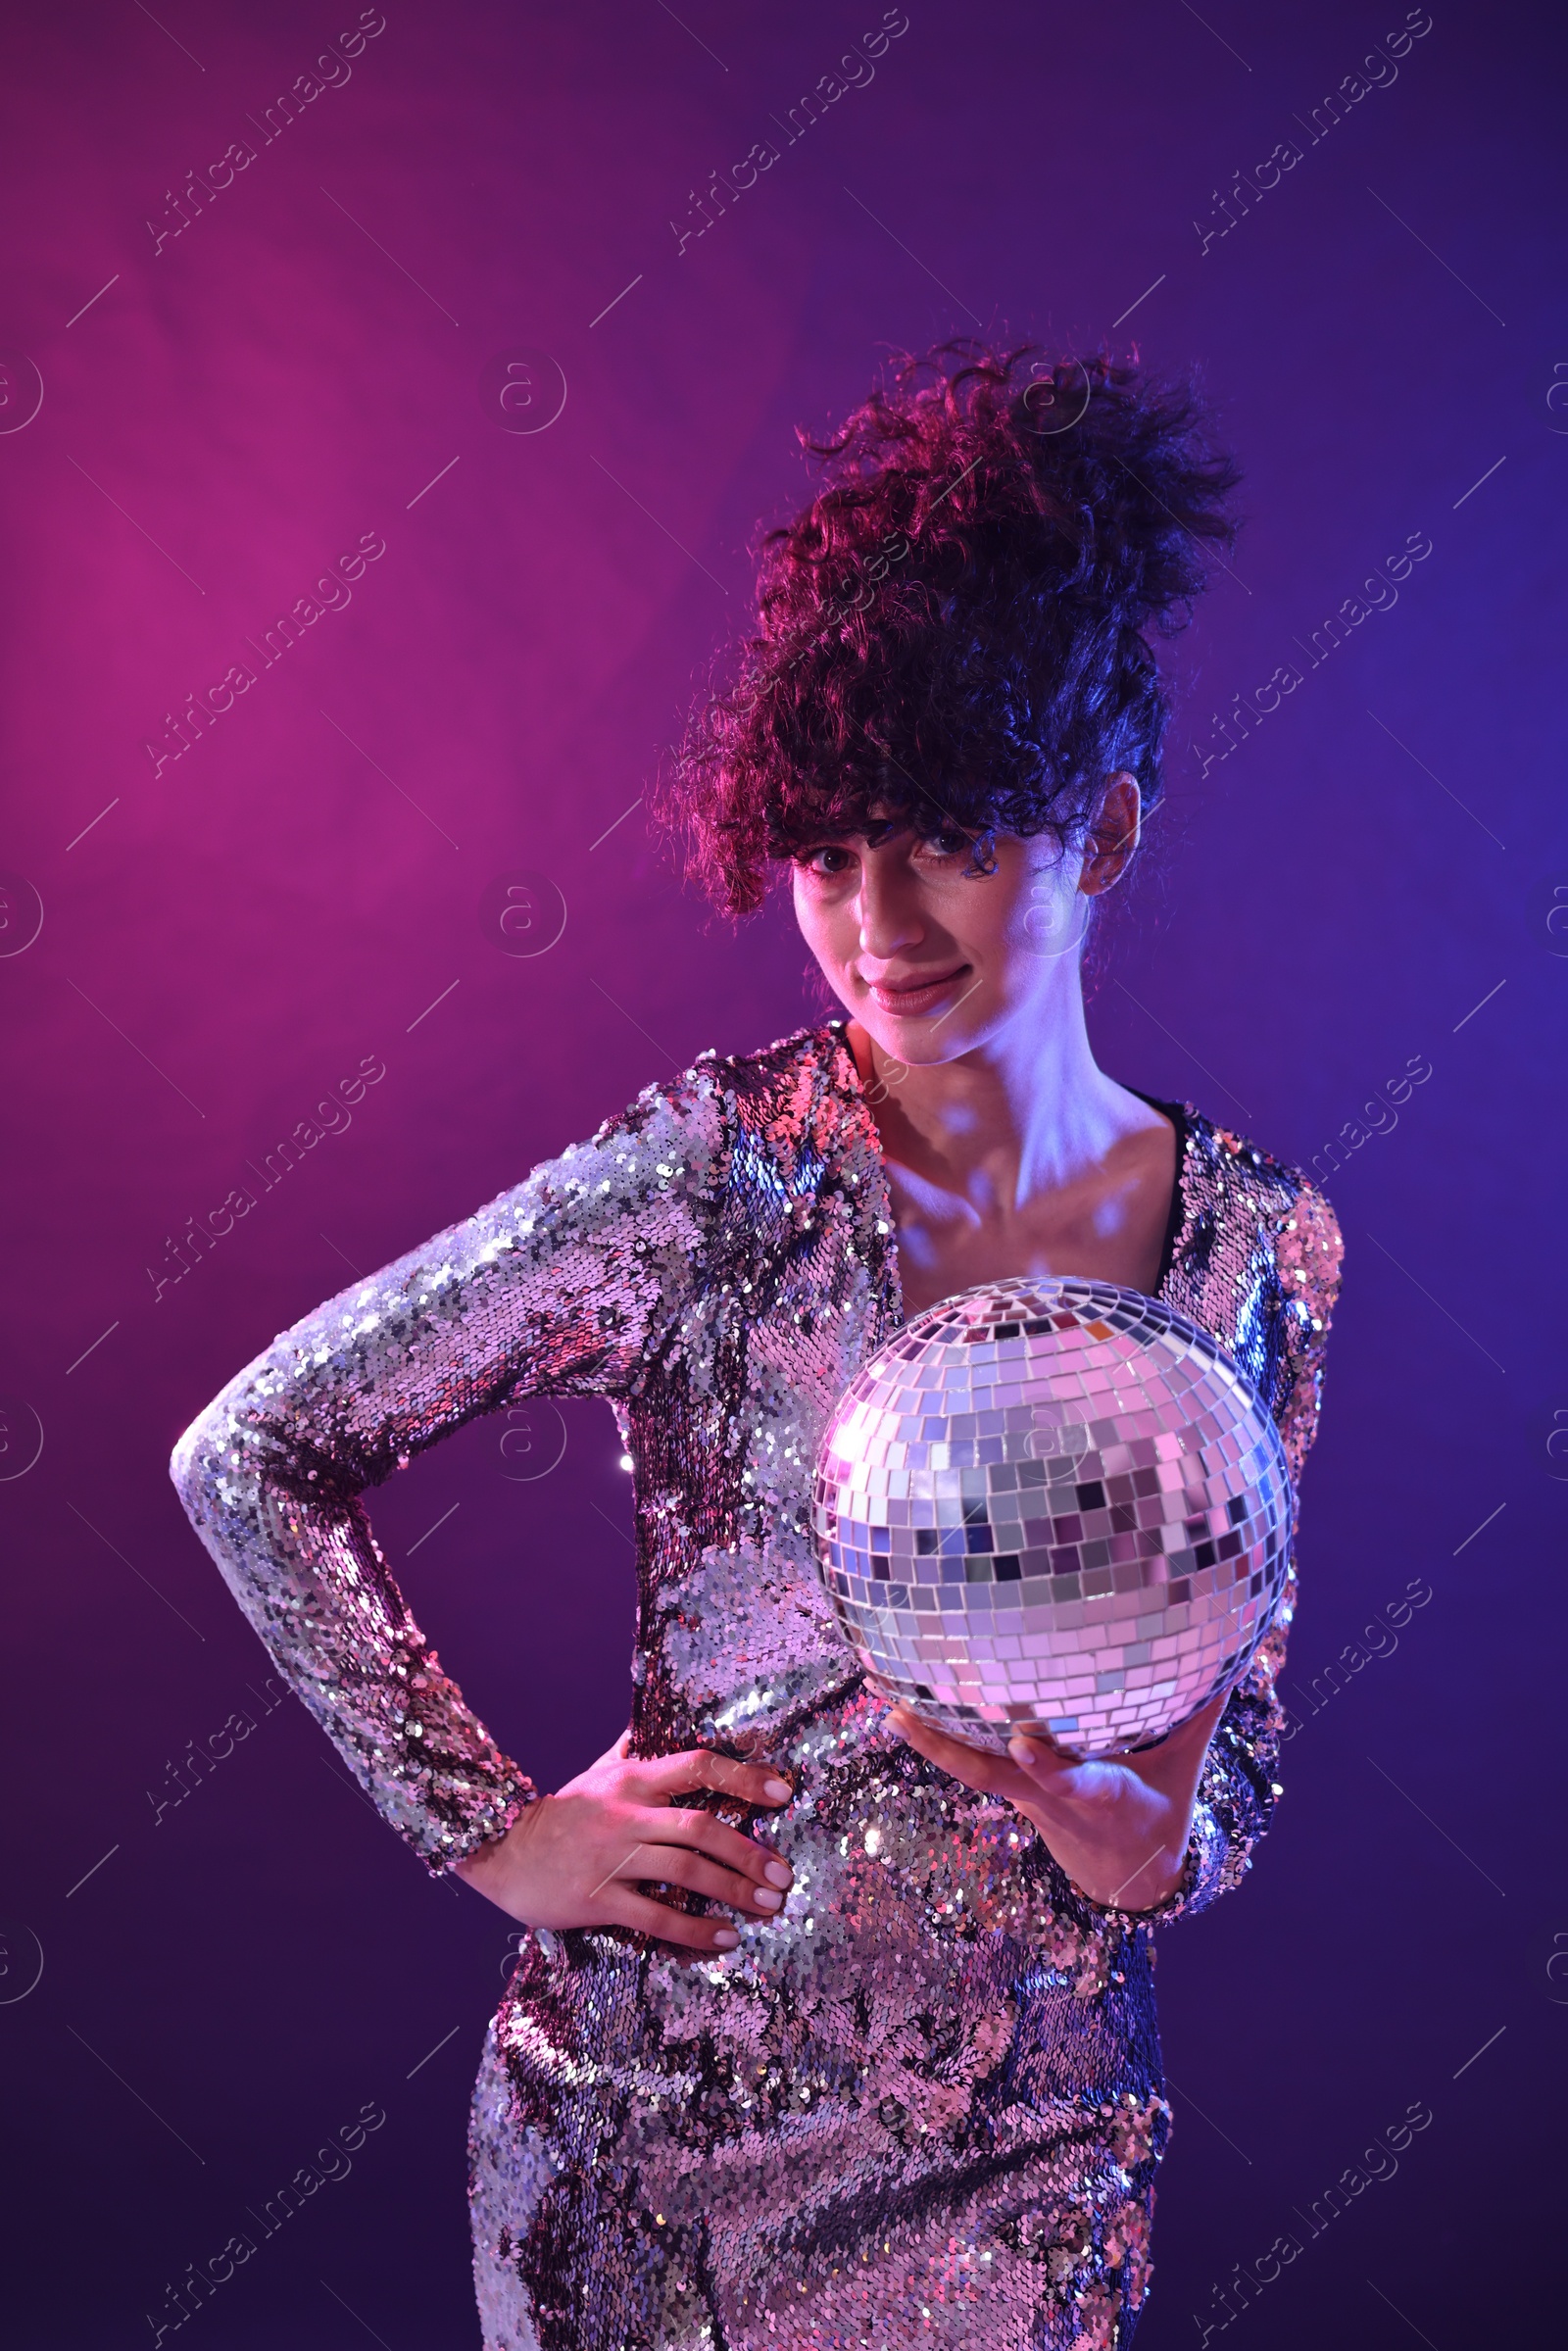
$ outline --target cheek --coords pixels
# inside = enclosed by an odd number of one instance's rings
[[[813,945],[815,933],[813,911],[797,875],[792,880],[792,904],[798,929],[808,946]]]
[[[804,940],[819,963],[825,968],[842,964],[855,950],[857,933],[854,922],[845,906],[826,903],[817,898],[797,877],[793,886],[793,903],[798,927]]]
[[[1069,873],[1053,865],[1026,876],[1014,897],[1005,935],[1005,949],[1016,955],[1024,971],[1035,962],[1055,960],[1075,950],[1081,928],[1081,918],[1087,905]]]

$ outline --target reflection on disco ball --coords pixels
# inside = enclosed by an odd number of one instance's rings
[[[1086,1756],[1154,1743],[1240,1677],[1275,1619],[1286,1579],[1293,1498],[1278,1429],[1249,1381],[1209,1334],[1162,1302],[1107,1282],[1023,1277],[965,1291],[916,1315],[857,1372],[824,1437],[813,1489],[812,1531],[822,1577],[873,1688],[938,1728],[999,1753],[1016,1729],[1051,1733],[1064,1749]]]

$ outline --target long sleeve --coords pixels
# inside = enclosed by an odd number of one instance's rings
[[[691,1073],[666,1088],[649,1087],[585,1144],[571,1147],[485,1207],[308,1314],[231,1381],[178,1441],[170,1466],[185,1510],[280,1673],[319,1722],[376,1806],[437,1875],[506,1829],[537,1791],[474,1717],[418,1628],[372,1534],[361,1495],[446,1434],[521,1395],[634,1396],[700,1281],[720,1168],[721,1121],[711,1077]]]
[[[1251,1147],[1212,1130],[1218,1141],[1205,1147],[1209,1162],[1250,1186],[1239,1201],[1200,1176],[1192,1183],[1200,1277],[1227,1285],[1229,1298],[1244,1299],[1239,1329],[1220,1329],[1269,1402],[1280,1430],[1292,1483],[1292,1556],[1277,1621],[1232,1692],[1214,1732],[1200,1780],[1183,1874],[1176,1888],[1160,1904],[1135,1915],[1155,1925],[1204,1908],[1242,1882],[1282,1791],[1276,1778],[1286,1714],[1277,1689],[1297,1598],[1296,1539],[1299,1522],[1299,1481],[1321,1409],[1324,1353],[1341,1276],[1343,1241],[1332,1207],[1303,1176],[1271,1163],[1261,1180],[1251,1174],[1263,1158]],[[1088,1897],[1046,1856],[1041,1862],[1056,1911],[1087,1933],[1120,1913]],[[1178,1302],[1213,1327],[1220,1317],[1203,1315],[1204,1290],[1196,1281]],[[1237,1248],[1218,1246],[1215,1236],[1237,1235]],[[1260,1180],[1267,1188],[1261,1202],[1250,1185]]]
[[[1280,1790],[1276,1776],[1286,1714],[1277,1688],[1298,1594],[1295,1544],[1299,1522],[1299,1482],[1305,1458],[1315,1437],[1321,1405],[1324,1354],[1341,1277],[1343,1239],[1333,1209],[1314,1186],[1298,1178],[1299,1189],[1274,1227],[1273,1251],[1282,1298],[1283,1342],[1275,1378],[1276,1412],[1293,1483],[1292,1560],[1279,1618],[1230,1697],[1216,1729],[1200,1782],[1186,1873],[1164,1915],[1200,1910],[1238,1884],[1250,1868],[1252,1848],[1267,1830]]]

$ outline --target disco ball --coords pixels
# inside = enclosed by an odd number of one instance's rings
[[[1250,1382],[1209,1334],[1159,1300],[1107,1283],[1055,1277],[1014,1279],[967,1290],[917,1314],[858,1370],[834,1413],[816,1464],[811,1522],[818,1563],[842,1627],[876,1690],[969,1743],[1003,1753],[1013,1731],[1046,1732],[1081,1757],[1152,1744],[1238,1679],[1276,1618],[1287,1573],[1293,1494],[1278,1431]]]

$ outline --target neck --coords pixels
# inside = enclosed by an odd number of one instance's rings
[[[1051,987],[996,1034],[951,1061],[908,1066],[897,1061],[853,1018],[846,1029],[863,1082],[872,1088],[877,1124],[888,1159],[960,1197],[974,1198],[977,1189],[1021,1207],[1036,1194],[1064,1188],[1102,1162],[1118,1141],[1141,1128],[1162,1123],[1158,1114],[1101,1070],[1089,1042],[1079,974],[1075,964],[1054,974]]]

